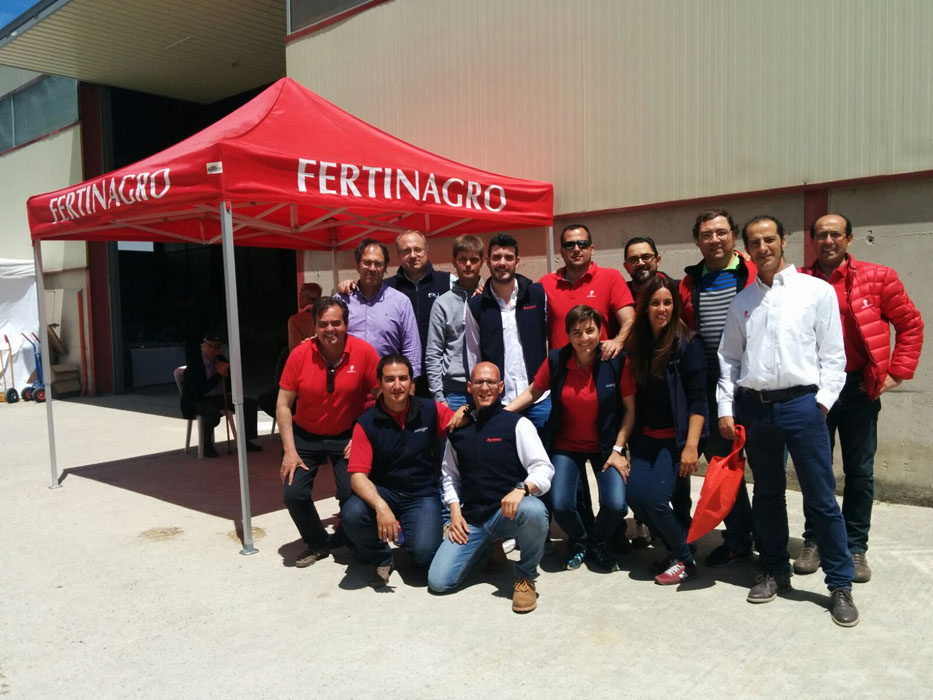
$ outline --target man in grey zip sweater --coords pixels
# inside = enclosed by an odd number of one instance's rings
[[[424,358],[429,390],[436,401],[446,404],[454,410],[468,403],[467,382],[471,373],[464,339],[465,317],[469,312],[467,302],[474,293],[477,287],[484,258],[484,247],[481,239],[473,235],[462,235],[455,239],[453,246],[453,259],[457,280],[449,291],[439,296],[432,307],[428,329]]]

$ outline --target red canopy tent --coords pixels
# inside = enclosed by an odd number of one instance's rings
[[[407,229],[418,229],[433,237],[553,224],[553,187],[549,183],[512,178],[472,168],[408,144],[356,118],[286,77],[226,117],[172,147],[134,164],[59,191],[31,197],[27,204],[39,286],[40,326],[47,344],[42,273],[41,240],[186,242],[223,245],[233,400],[235,404],[245,553],[253,553],[242,409],[242,383],[233,245],[240,245],[332,251],[336,278],[336,250],[353,247],[364,236],[390,241]],[[52,487],[58,486],[52,401],[47,401]],[[48,353],[42,353],[45,376],[50,376]],[[549,261],[553,256],[551,231],[548,234]]]

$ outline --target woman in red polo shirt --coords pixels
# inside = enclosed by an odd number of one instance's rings
[[[629,465],[624,444],[634,422],[634,386],[623,385],[624,352],[604,362],[601,358],[601,317],[594,308],[577,304],[565,316],[565,328],[571,342],[562,348],[552,350],[537,372],[532,384],[508,406],[508,410],[520,411],[530,405],[547,390],[551,391],[552,411],[547,425],[548,449],[555,471],[550,490],[551,504],[555,518],[569,538],[568,558],[565,564],[567,570],[579,569],[588,554],[606,571],[618,570],[618,562],[609,549],[609,540],[626,515],[625,481],[628,475]],[[577,496],[581,480],[586,484],[585,464],[589,460],[598,483],[600,508],[595,523],[588,528],[579,512]]]
[[[319,466],[330,458],[333,467],[338,503],[342,506],[352,493],[347,468],[347,453],[354,421],[364,410],[367,399],[377,383],[378,355],[371,345],[347,333],[348,308],[340,299],[324,297],[315,300],[312,310],[315,335],[299,344],[290,354],[281,378],[276,411],[284,452],[280,473],[283,485],[284,501],[308,549],[295,560],[296,567],[307,567],[329,554],[328,537],[315,507],[312,495],[313,482]],[[292,407],[297,397],[297,412],[292,417]]]
[[[625,367],[626,383],[636,385],[636,429],[631,438],[631,472],[628,479],[628,501],[635,513],[667,547],[669,555],[652,566],[656,583],[663,585],[677,584],[697,576],[697,571],[683,526],[678,522],[670,505],[670,500],[678,475],[686,476],[697,470],[698,446],[707,421],[706,363],[702,339],[688,329],[681,317],[681,302],[676,283],[659,275],[648,281],[640,297],[631,333],[626,342],[628,361]]]

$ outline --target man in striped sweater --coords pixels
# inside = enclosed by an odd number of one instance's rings
[[[735,250],[738,229],[730,213],[722,209],[712,209],[702,213],[696,218],[693,229],[694,240],[704,259],[698,263],[684,268],[685,275],[679,286],[684,321],[702,337],[708,368],[707,376],[710,417],[717,416],[716,387],[720,372],[717,353],[729,306],[736,294],[754,281],[758,270],[748,256]],[[745,482],[743,478],[733,509],[725,519],[724,542],[707,557],[706,566],[721,567],[752,556],[752,515]],[[730,453],[733,441],[721,437],[715,421],[711,420],[709,436],[702,445],[703,456],[709,461],[715,456],[724,456]],[[675,506],[679,518],[680,510]]]

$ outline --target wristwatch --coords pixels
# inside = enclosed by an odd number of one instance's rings
[[[627,456],[628,450],[626,446],[613,445],[612,449],[613,451],[623,456]]]
[[[523,490],[525,495],[526,496],[530,495],[530,491],[528,485],[523,481],[516,483],[513,489]]]

